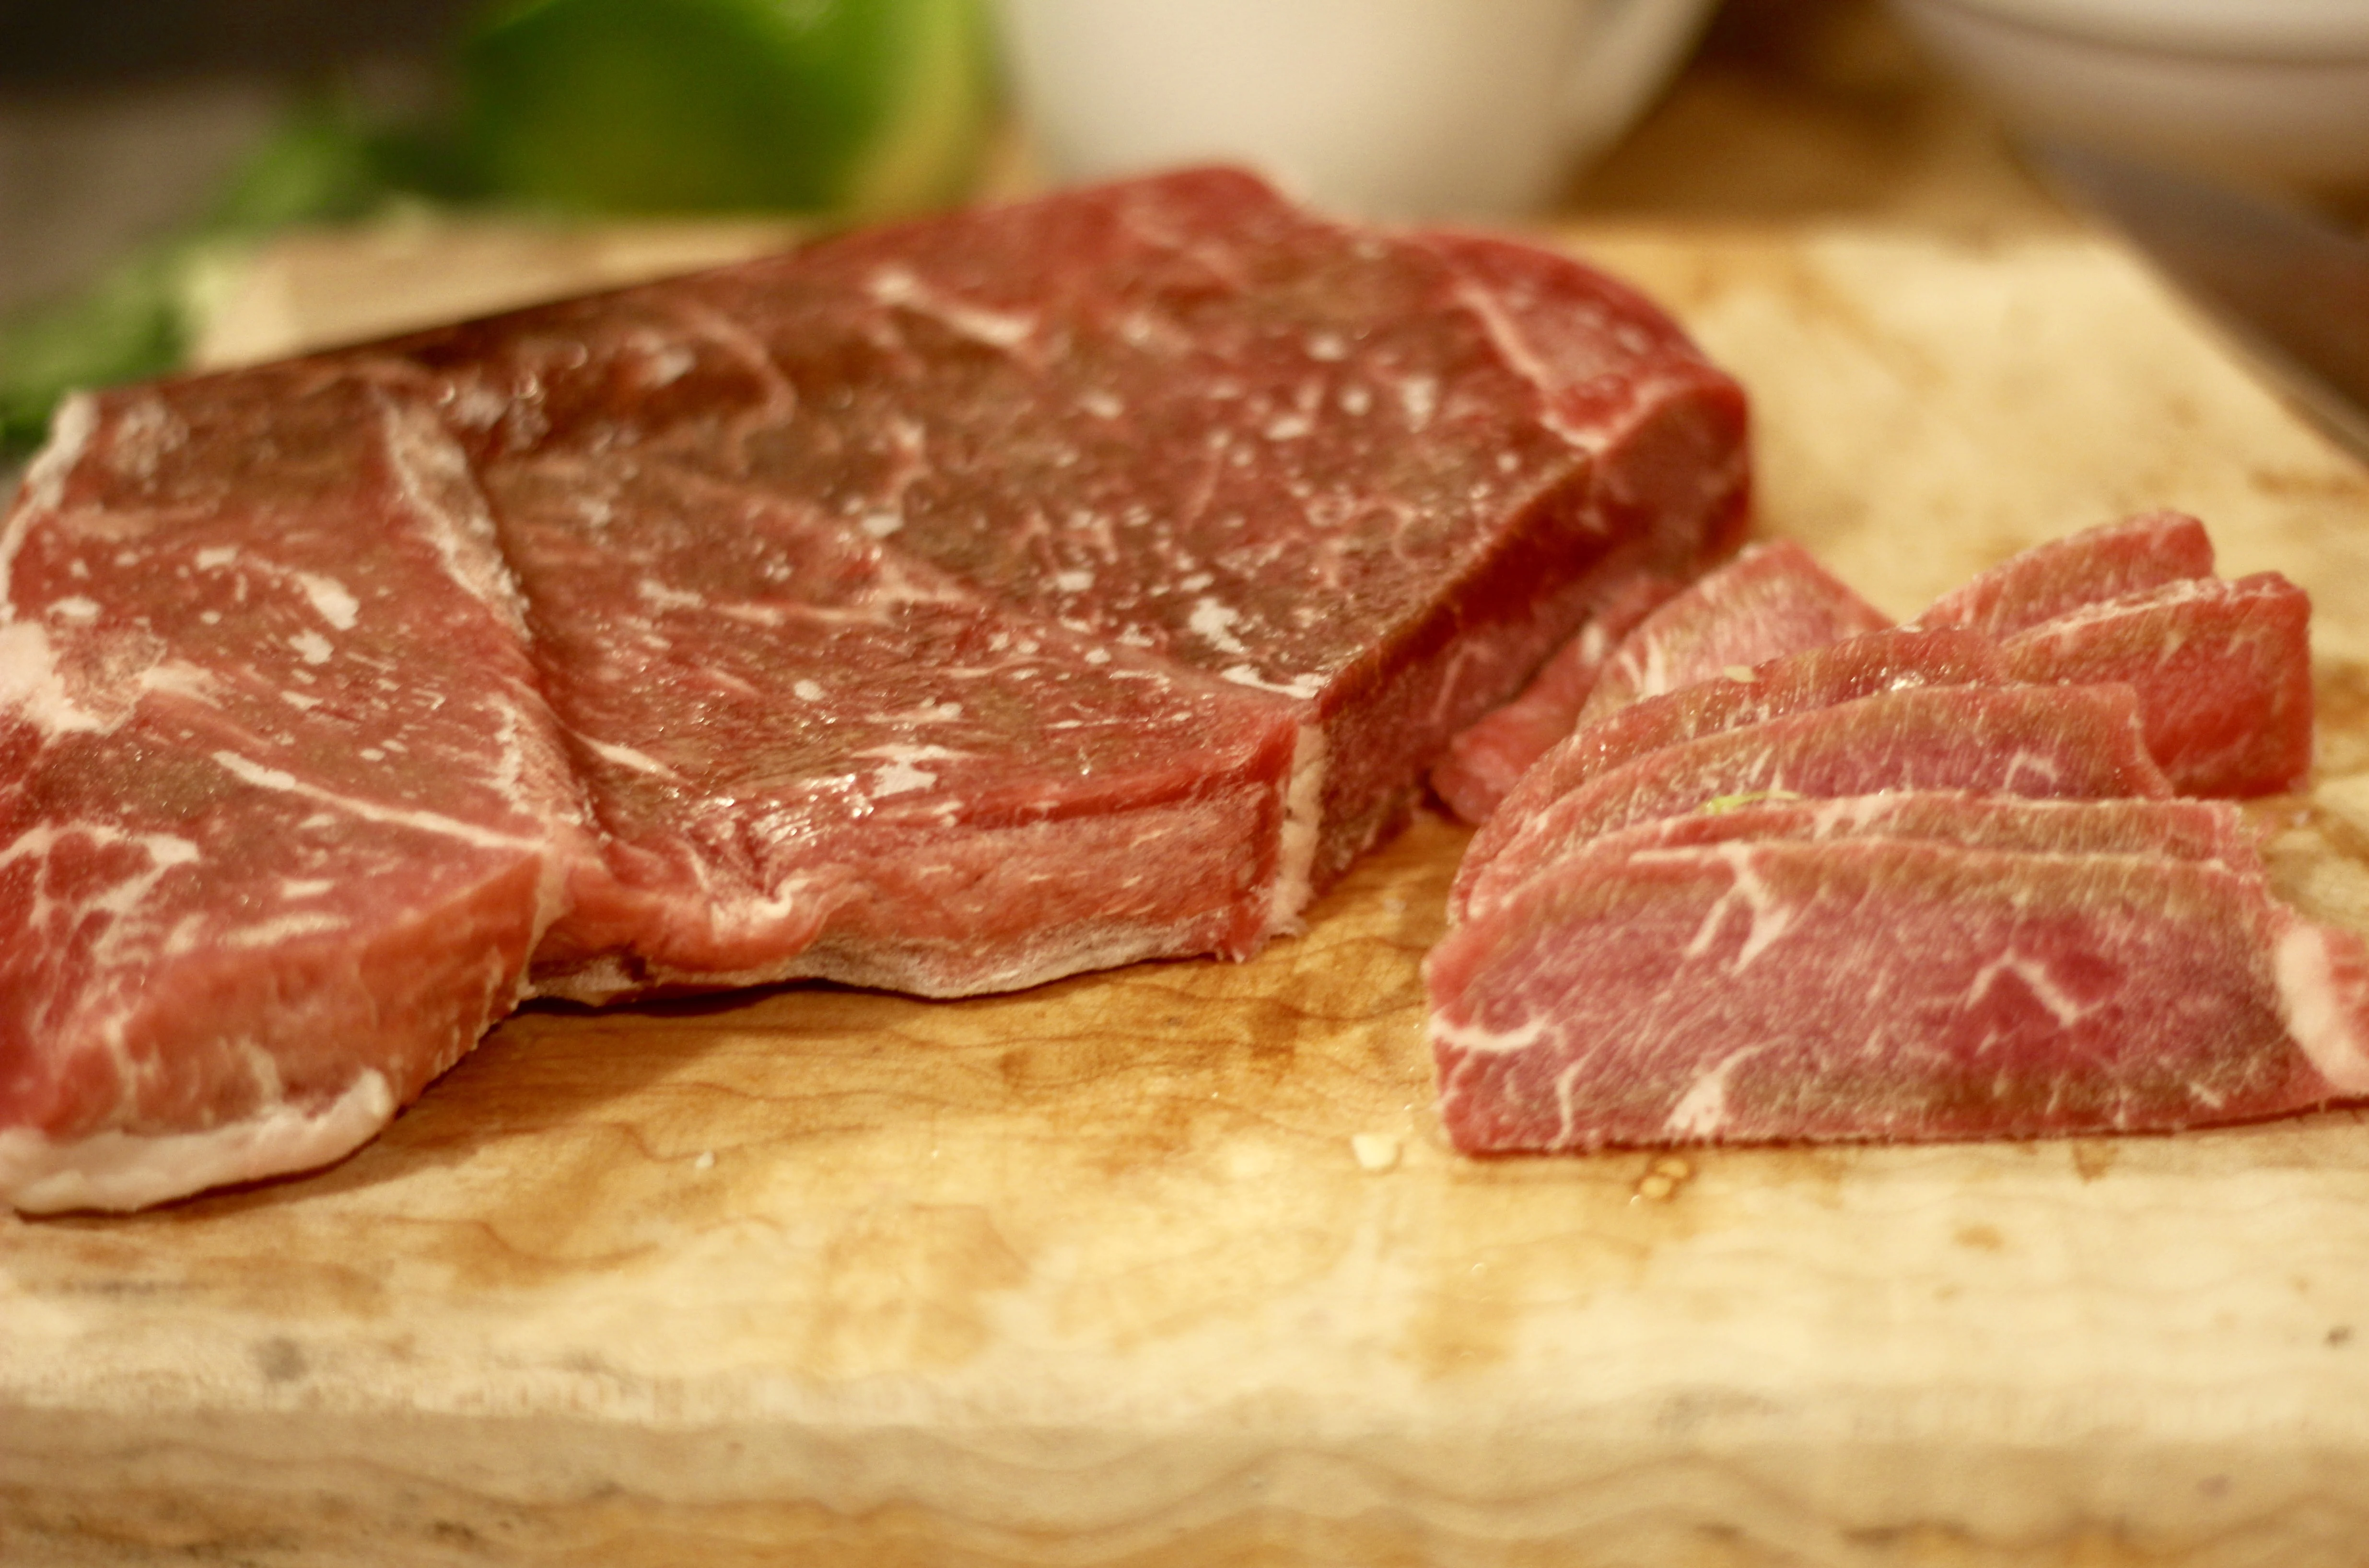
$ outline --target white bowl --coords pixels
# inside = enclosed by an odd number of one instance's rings
[[[1550,200],[1572,167],[1605,148],[1649,102],[1694,43],[1713,0],[1001,0],[1003,42],[1037,154],[1060,179],[1101,177],[1212,158],[1254,163],[1308,199],[1348,212],[1390,218],[1505,216],[1531,211]]]
[[[1928,47],[1990,98],[2015,128],[2224,175],[2327,193],[2369,191],[2369,0],[1894,0],[1904,19]]]

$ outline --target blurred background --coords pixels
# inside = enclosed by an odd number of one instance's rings
[[[128,245],[198,217],[240,155],[266,137],[294,98],[336,79],[408,110],[440,95],[443,68],[471,0],[0,0],[0,303],[14,304],[69,287]]]
[[[458,0],[0,0],[0,305],[17,304],[69,287],[130,244],[200,219],[240,159],[271,132],[292,106],[332,89],[392,120],[452,111],[454,65],[465,30],[486,7]],[[1613,162],[1573,193],[1579,204],[1636,211],[1792,212],[1892,202],[1896,175],[1921,162],[1967,152],[1940,144],[1965,132],[1931,97],[1940,83],[1876,0],[1726,0],[1711,21],[1695,61],[1638,132],[1647,155]],[[1747,144],[1734,137],[1736,113],[1773,116],[1790,134]]]

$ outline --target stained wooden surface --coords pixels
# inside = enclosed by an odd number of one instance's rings
[[[0,1562],[49,1563],[1297,1563],[2330,1565],[2369,1562],[2369,1116],[2357,1113],[2171,1139],[1467,1161],[1446,1149],[1431,1110],[1417,974],[1463,834],[1430,818],[1358,868],[1293,939],[1247,965],[1162,964],[957,1004],[807,988],[600,1013],[537,1007],[508,1023],[375,1143],[333,1171],[123,1219],[0,1219]],[[2317,600],[2323,770],[2311,798],[2271,804],[2278,877],[2315,912],[2368,929],[2369,473],[2296,423],[2129,259],[2035,207],[2001,224],[1619,217],[1562,236],[1670,303],[1757,397],[1763,528],[1798,536],[1877,601],[1903,613],[2020,544],[2148,505],[2187,507],[2212,525],[2226,573],[2283,569]],[[563,287],[629,274],[637,238],[415,231],[294,246],[268,259],[213,340],[224,357],[383,327],[417,267],[449,310],[518,296],[517,246]],[[762,234],[668,238],[670,260],[734,254]]]

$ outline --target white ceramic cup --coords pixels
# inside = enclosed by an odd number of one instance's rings
[[[1381,217],[1483,217],[1517,215],[1548,202],[1577,163],[1606,147],[1648,104],[1697,37],[1713,0],[1001,0],[1004,47],[1036,155],[1059,179],[1104,177],[1198,161],[1243,161],[1266,171],[1302,197],[1336,210]]]

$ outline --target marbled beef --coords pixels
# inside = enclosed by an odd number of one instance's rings
[[[1199,170],[836,239],[767,260],[314,358],[76,405],[0,539],[0,1197],[23,1207],[129,1204],[335,1157],[379,1124],[530,985],[582,999],[817,974],[939,994],[1006,987],[1151,955],[1250,954],[1401,817],[1446,738],[1507,694],[1631,574],[1687,574],[1732,547],[1746,496],[1743,395],[1642,298],[1564,258],[1497,240],[1380,234],[1311,219],[1243,175]]]
[[[1283,875],[1298,723],[1272,696],[1000,606],[922,562],[773,498],[658,464],[626,476],[566,456],[501,464],[490,480],[506,548],[534,611],[547,685],[608,836],[607,876],[580,878],[573,906],[536,955],[537,988],[593,1001],[621,991],[819,976],[924,994],[969,994],[1159,954],[1246,955],[1296,915],[1306,886]]]
[[[1599,842],[1450,933],[1426,961],[1443,1118],[1457,1146],[1470,1151],[1803,1139],[1902,1140],[2161,1130],[2284,1115],[2369,1091],[2369,961],[2352,933],[2311,924],[2270,898],[2260,877],[2222,864],[2150,855],[2020,853],[1878,837],[1822,842],[1752,841],[1638,851]]]
[[[1589,839],[1643,821],[1696,810],[1708,804],[1779,792],[1811,797],[1854,795],[1887,790],[1968,789],[2042,798],[2165,797],[2171,792],[2141,742],[2136,703],[2128,686],[2047,687],[2016,685],[1920,688],[1889,692],[1717,733],[1650,751],[1585,783],[1515,825],[1503,814],[1511,830],[1482,854],[1468,852],[1450,890],[1450,912],[1461,920],[1509,896],[1540,868]]]
[[[1457,734],[1430,778],[1435,790],[1459,818],[1476,825],[1489,819],[1532,765],[1571,734],[1606,659],[1638,622],[1677,590],[1678,584],[1656,575],[1641,574],[1623,582],[1608,602],[1592,613],[1581,632],[1558,650],[1516,699]]]
[[[689,813],[635,800],[682,785],[593,764],[594,801],[622,829],[613,880],[640,912],[612,919],[597,891],[546,944],[537,984],[588,1000],[646,989],[817,973],[950,993],[1148,956],[1252,952],[1407,812],[1418,779],[1452,734],[1510,692],[1585,612],[1642,569],[1682,575],[1734,544],[1745,493],[1742,395],[1646,301],[1580,266],[1528,246],[1450,236],[1390,238],[1311,219],[1243,175],[1206,170],[841,238],[783,258],[416,337],[352,357],[374,374],[424,379],[474,440],[539,628],[556,702],[602,713],[601,739],[648,756],[710,647],[784,668],[842,642],[856,668],[899,671],[898,693],[815,673],[823,692],[765,721],[804,760],[755,790],[728,764]],[[830,536],[937,609],[790,614],[769,628],[680,573],[597,589],[534,564],[647,531],[696,537],[667,514],[689,507]],[[935,864],[986,830],[1036,823],[998,864],[1111,897],[1087,820],[1191,803],[1151,832],[1169,844],[1232,842],[1219,864],[1169,863],[1149,892],[1106,912],[1052,901],[1070,943],[983,883],[980,926],[871,860],[853,887],[807,824],[853,815]],[[1013,695],[1005,655],[948,657],[946,607],[967,605],[1006,637],[1058,650],[1045,713]],[[887,799],[829,753],[859,729],[882,761],[908,753],[932,783]],[[573,650],[660,612],[666,621],[596,660]],[[622,486],[641,498],[568,513],[567,495]],[[719,904],[761,911],[738,936],[712,928]],[[889,929],[928,932],[928,952],[899,953]],[[1102,749],[1045,745],[1044,722]]]
[[[2052,682],[2125,681],[2137,692],[2148,749],[2180,794],[2240,797],[2289,790],[2300,785],[2312,762],[2315,705],[2309,647],[2309,600],[2303,590],[2277,573],[2263,573],[2231,581],[2212,578],[2183,579],[2085,605],[2033,624],[2006,639],[2000,651],[2014,679]]]
[[[1985,571],[1935,601],[1914,623],[1928,627],[1959,626],[2001,639],[2085,605],[2213,575],[2215,555],[2203,525],[2191,515],[2166,510],[2146,513],[2037,544]]]
[[[1590,779],[1654,750],[1729,730],[1884,692],[1916,687],[2007,683],[2005,662],[1989,639],[1961,630],[1923,631],[1911,628],[1877,631],[1745,667],[1620,708],[1568,736],[1537,761],[1507,795],[1502,820],[1484,826],[1469,851],[1475,859],[1487,860],[1523,823]]]
[[[1579,726],[1590,724],[1630,704],[1716,678],[1730,668],[1745,667],[1885,627],[1893,620],[1826,570],[1798,543],[1781,538],[1748,547],[1734,560],[1702,577],[1642,619],[1608,658],[1577,718]]]
[[[1825,841],[1865,837],[1926,841],[1968,848],[2067,854],[2159,855],[2179,860],[2211,861],[2257,876],[2263,870],[2257,833],[2238,809],[2223,802],[2181,798],[2043,799],[1954,790],[1894,790],[1857,796],[1808,797],[1781,794],[1644,822],[1582,842],[1574,853],[1593,853],[1705,845],[1744,840]]]
[[[121,1207],[334,1160],[367,1139],[517,1001],[531,948],[562,908],[570,868],[598,864],[553,718],[537,691],[515,595],[468,470],[431,412],[347,377],[301,366],[72,402],[0,540],[0,1198],[21,1208]]]

